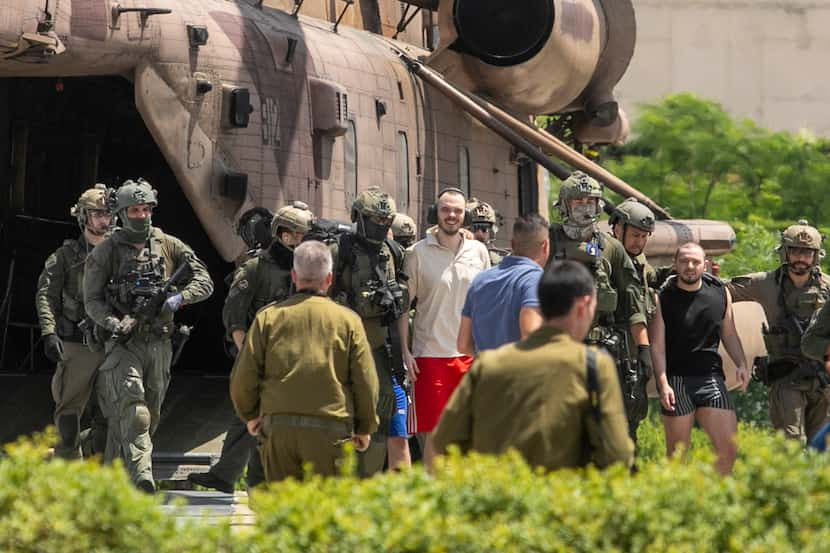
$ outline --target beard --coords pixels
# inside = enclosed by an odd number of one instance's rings
[[[801,276],[807,274],[810,270],[810,265],[802,262],[798,262],[789,264],[789,271],[796,275]]]
[[[107,226],[96,227],[92,225],[87,225],[86,228],[92,235],[97,236],[104,236],[106,233],[109,227]]]
[[[688,275],[681,273],[677,276],[682,282],[688,285],[693,285],[698,283],[701,279],[701,275],[688,276]]]

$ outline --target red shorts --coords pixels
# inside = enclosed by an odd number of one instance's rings
[[[419,374],[414,384],[416,432],[432,432],[437,424],[444,407],[463,376],[468,370],[473,361],[473,357],[464,356],[448,358],[422,357],[416,358]]]

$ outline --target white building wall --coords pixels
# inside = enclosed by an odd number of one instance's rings
[[[616,89],[618,97],[628,114],[636,118],[636,104],[656,100],[670,93],[688,91],[719,102],[733,115],[751,118],[762,126],[777,130],[809,130],[816,134],[830,137],[830,0],[634,0],[637,15],[638,31],[636,51],[628,71]]]

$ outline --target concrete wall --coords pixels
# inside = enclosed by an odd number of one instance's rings
[[[688,91],[718,101],[733,115],[751,118],[762,126],[777,130],[807,130],[830,137],[830,0],[635,0],[638,28],[637,48],[629,70],[617,88],[618,97],[630,115],[636,115],[637,103],[652,101],[673,92]]]

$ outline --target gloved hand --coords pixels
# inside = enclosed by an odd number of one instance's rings
[[[64,351],[62,341],[56,334],[52,333],[44,336],[44,352],[47,358],[54,363],[58,363],[64,361]]]
[[[651,350],[649,345],[639,345],[638,348],[637,357],[639,368],[639,373],[644,380],[650,379],[653,373],[653,368],[651,356]]]
[[[163,312],[174,313],[182,306],[183,302],[183,297],[181,293],[174,293],[176,294],[169,295],[163,305],[162,310]]]
[[[118,323],[115,327],[114,332],[118,335],[123,337],[129,335],[133,330],[137,324],[137,320],[129,315],[125,315]]]

